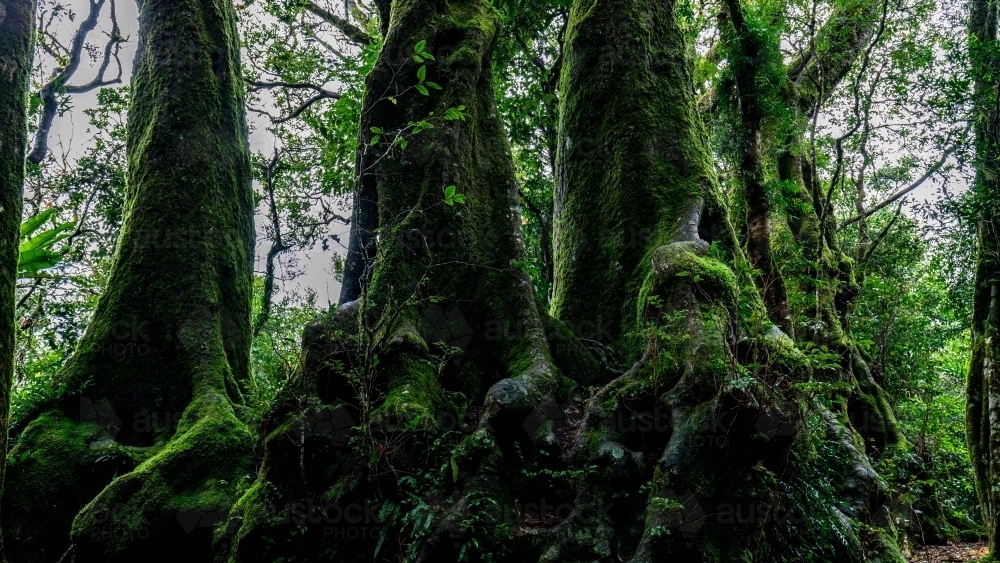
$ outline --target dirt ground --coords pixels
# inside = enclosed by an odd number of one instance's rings
[[[941,546],[929,546],[918,548],[913,556],[910,560],[911,563],[943,563],[975,561],[979,558],[987,554],[988,549],[985,542],[975,543],[952,544]]]

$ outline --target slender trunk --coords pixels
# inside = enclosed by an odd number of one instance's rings
[[[986,0],[976,0],[970,3],[969,36],[975,90],[974,107],[978,116],[975,123],[976,141],[976,180],[974,188],[982,203],[978,227],[978,249],[973,307],[972,352],[967,391],[967,439],[991,555],[995,556],[1000,548],[1000,526],[998,520],[1000,469],[1000,374],[996,372],[997,353],[1000,349],[1000,283],[1000,253],[1000,203],[997,195],[1000,191],[1000,100],[1000,82],[996,79],[1000,61],[995,51],[998,38],[998,20],[1000,12],[996,3]]]
[[[756,281],[762,292],[769,319],[776,326],[793,337],[793,327],[790,319],[784,279],[772,257],[771,238],[771,207],[764,174],[764,142],[761,128],[766,115],[763,105],[767,102],[761,89],[777,90],[776,84],[767,85],[767,81],[776,79],[765,74],[768,66],[767,51],[771,46],[763,44],[759,35],[750,30],[739,0],[730,0],[726,3],[734,34],[725,31],[739,98],[741,123],[740,130],[742,152],[738,171],[747,208],[747,246],[751,267],[761,272]]]
[[[250,305],[252,296],[253,206],[247,132],[234,10],[227,0],[143,0],[140,13],[140,28],[127,130],[128,172],[126,214],[108,283],[76,352],[55,378],[56,399],[41,406],[19,434],[13,447],[4,510],[23,514],[7,541],[16,561],[52,561],[71,548],[75,561],[132,561],[164,553],[196,560],[207,559],[214,537],[200,516],[227,507],[240,477],[251,469],[252,435],[241,419],[241,385],[249,375]]]
[[[0,109],[3,113],[3,127],[0,131],[0,496],[2,496],[6,461],[10,395],[13,373],[15,336],[15,285],[17,277],[18,251],[20,235],[27,140],[27,96],[32,62],[35,13],[35,0],[0,0],[0,70]],[[2,532],[0,532],[0,560],[5,561]]]

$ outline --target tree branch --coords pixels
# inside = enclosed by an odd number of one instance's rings
[[[109,36],[109,40],[105,47],[103,59],[97,75],[92,81],[86,84],[77,86],[66,85],[64,89],[66,93],[84,93],[92,90],[96,88],[116,84],[122,83],[122,65],[119,57],[120,45],[121,42],[127,41],[127,38],[121,36],[116,14],[115,0],[110,0],[111,6],[111,12],[112,30]],[[105,81],[104,77],[109,66],[112,56],[117,64],[118,72],[116,78]]]
[[[285,117],[276,117],[265,111],[252,108],[248,108],[252,111],[265,115],[271,119],[272,123],[277,124],[286,122],[297,117],[310,106],[319,101],[325,99],[339,99],[342,95],[336,92],[330,91],[311,83],[295,83],[280,81],[273,82],[251,82],[250,92],[256,92],[262,90],[267,90],[280,87],[292,89],[309,89],[317,92],[317,94],[307,100],[290,114]]]
[[[78,86],[66,86],[66,82],[73,76],[78,69],[82,58],[82,53],[88,34],[96,28],[105,0],[90,0],[90,10],[87,18],[82,21],[73,38],[65,66],[54,70],[52,77],[42,88],[39,95],[42,100],[42,109],[31,151],[25,159],[32,164],[40,164],[48,152],[48,139],[54,119],[58,110],[57,94],[62,92],[71,93],[79,93],[86,92],[100,86],[121,82],[121,66],[116,45],[124,40],[120,35],[116,18],[114,0],[111,1],[113,30],[105,50],[105,57],[96,79],[89,84]],[[118,62],[119,72],[118,77],[111,81],[104,81],[103,77],[109,64],[113,45],[115,46],[113,55]]]
[[[303,8],[309,12],[319,17],[340,31],[349,41],[358,45],[364,46],[373,42],[372,38],[362,29],[349,22],[348,20],[337,15],[311,1],[307,1],[303,3]]]
[[[892,228],[898,221],[902,213],[903,202],[900,202],[892,218],[884,228],[880,232],[868,247],[864,254],[861,258],[860,263],[862,265],[866,264],[879,246],[887,237]]]
[[[868,217],[897,201],[920,186],[943,167],[947,160],[956,150],[958,146],[953,146],[944,152],[939,160],[932,166],[918,179],[906,187],[897,191],[884,201],[870,208],[866,211],[847,220],[837,229],[839,231],[860,220]]]
[[[848,72],[861,52],[862,46],[870,42],[876,30],[879,19],[877,11],[880,6],[879,0],[853,0],[845,2],[838,2],[826,23],[819,29],[805,53],[791,62],[788,67],[789,82],[799,85],[800,108],[812,110],[819,107],[833,94],[837,85]],[[829,45],[825,51],[818,51],[816,45]],[[807,89],[807,83],[813,87]]]
[[[282,240],[280,223],[278,215],[274,190],[274,174],[279,162],[279,153],[276,149],[272,158],[265,168],[265,180],[264,184],[268,194],[269,211],[273,232],[272,243],[266,258],[264,289],[260,310],[253,324],[253,336],[256,337],[270,316],[271,303],[274,291],[275,269],[275,259],[282,253],[291,248],[284,244]]]

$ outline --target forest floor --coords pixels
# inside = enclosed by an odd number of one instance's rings
[[[988,550],[985,542],[979,542],[977,543],[969,543],[953,544],[938,546],[925,546],[918,548],[910,559],[910,563],[938,563],[975,561],[984,556]]]

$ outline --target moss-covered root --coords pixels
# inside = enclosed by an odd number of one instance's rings
[[[140,33],[127,126],[128,170],[125,217],[108,281],[92,319],[72,358],[55,378],[58,398],[41,408],[15,441],[7,487],[32,492],[34,512],[58,509],[47,518],[25,518],[19,525],[17,545],[9,546],[17,561],[50,561],[57,558],[38,555],[37,546],[54,549],[74,541],[74,561],[118,561],[182,551],[200,560],[209,557],[209,543],[198,533],[185,534],[182,510],[208,509],[220,491],[228,491],[249,471],[250,433],[239,420],[241,386],[249,374],[253,240],[253,203],[244,98],[234,8],[229,0],[143,0],[140,12]],[[97,423],[116,444],[140,450],[145,461],[133,470],[122,464],[107,472],[104,460],[93,469],[80,468],[106,440],[92,431]],[[104,507],[111,511],[106,536],[93,531]],[[75,456],[66,472],[45,470]],[[86,506],[67,535],[73,515]],[[22,502],[4,497],[5,507]]]
[[[224,550],[229,540],[224,518],[234,502],[237,491],[249,486],[253,478],[253,434],[235,415],[227,399],[207,392],[187,408],[172,441],[132,471],[117,478],[92,499],[77,515],[73,522],[71,537],[74,544],[75,561],[130,562],[165,553],[191,561],[210,561],[214,544]],[[94,534],[95,522],[113,533]]]
[[[17,271],[25,164],[25,152],[27,145],[27,94],[32,61],[35,12],[35,0],[0,0],[0,70],[0,118],[4,124],[0,134],[0,494],[4,477],[4,465],[2,460],[6,457],[9,413],[9,397],[13,372],[14,348],[15,284]],[[0,532],[0,560],[4,560],[3,536]]]
[[[62,409],[57,407],[41,414],[20,431],[8,457],[8,486],[3,497],[3,509],[9,514],[17,514],[5,524],[9,555],[13,561],[29,563],[45,563],[57,560],[71,549],[70,526],[78,511],[96,495],[117,475],[126,474],[149,456],[147,449],[119,445],[111,436],[116,433],[115,424],[104,404],[90,405],[82,418],[79,398],[75,408]],[[90,522],[89,533],[96,538],[109,537],[125,531],[112,529],[103,515]]]
[[[219,545],[215,560],[237,562],[276,561],[296,553],[308,553],[317,557],[336,554],[336,546],[325,536],[323,527],[310,526],[317,516],[315,510],[331,502],[340,502],[358,481],[357,466],[350,463],[357,458],[348,454],[348,442],[360,420],[352,386],[345,374],[357,359],[360,301],[353,301],[312,321],[304,329],[300,369],[279,395],[262,425],[263,435],[259,446],[260,464],[252,486],[243,492],[228,516],[227,530],[232,532],[230,546]]]

